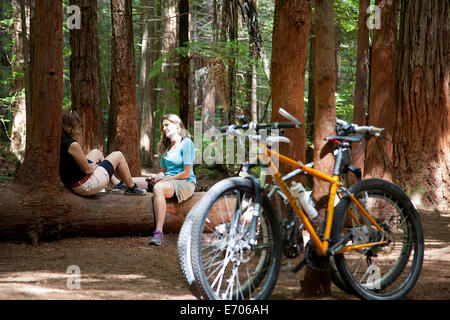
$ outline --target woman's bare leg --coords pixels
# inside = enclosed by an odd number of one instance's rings
[[[90,160],[94,163],[96,163],[100,162],[104,160],[104,156],[102,152],[100,150],[96,149],[92,149],[86,156],[86,158]]]
[[[156,231],[163,231],[163,227],[166,215],[166,198],[171,198],[174,194],[175,190],[173,184],[169,182],[159,182],[155,184],[153,192],[153,197],[155,213],[156,223]]]
[[[104,156],[102,152],[100,150],[96,149],[92,149],[86,156],[87,159],[91,160],[94,164],[98,164],[100,162],[104,160]],[[120,180],[116,177],[114,175],[111,177],[111,181],[112,185],[116,185],[116,184],[120,183]]]
[[[124,182],[128,187],[133,187],[134,183],[132,179],[128,164],[127,164],[126,160],[123,155],[120,151],[116,151],[108,155],[105,159],[111,162],[117,173],[117,174]]]
[[[132,177],[133,182],[140,188],[146,190],[148,189],[148,182],[147,182],[145,177]]]

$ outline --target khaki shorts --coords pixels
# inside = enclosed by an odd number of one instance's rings
[[[167,181],[173,184],[175,192],[176,199],[178,203],[182,202],[190,198],[193,194],[195,190],[195,184],[185,179],[183,180],[173,180]]]
[[[95,169],[95,170],[90,176],[88,180],[80,186],[72,188],[75,193],[84,196],[90,196],[95,194],[99,192],[107,186],[110,180],[110,176],[107,170],[104,167],[100,166]]]

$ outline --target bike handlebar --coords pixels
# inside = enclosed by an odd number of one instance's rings
[[[336,119],[336,123],[338,127],[337,133],[340,135],[339,131],[343,131],[344,135],[350,134],[353,133],[368,133],[377,137],[381,135],[384,135],[386,131],[385,128],[380,128],[373,126],[360,126],[356,124],[350,123],[352,124],[349,124],[345,121],[340,119]]]
[[[262,129],[282,129],[297,128],[301,128],[303,124],[299,123],[285,122],[263,123],[255,123],[251,122],[251,123],[241,125],[233,124],[226,126],[216,127],[214,128],[222,132],[227,131],[232,131],[242,129],[246,130],[249,129],[259,130]]]

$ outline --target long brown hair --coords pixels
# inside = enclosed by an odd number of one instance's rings
[[[62,114],[62,138],[70,138],[74,139],[77,135],[81,120],[77,112],[72,110],[63,109]]]
[[[163,121],[166,120],[178,125],[179,129],[179,133],[182,138],[189,137],[189,133],[185,128],[183,124],[181,119],[175,114],[166,114],[161,118],[160,123],[161,138],[158,146],[159,154],[161,158],[164,157],[165,153],[170,149],[171,145],[171,140],[165,136],[165,135],[162,129],[163,129]]]

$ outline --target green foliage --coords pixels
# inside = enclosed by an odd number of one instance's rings
[[[228,69],[234,66],[236,74],[233,84],[233,107],[240,113],[249,113],[248,75],[251,71],[251,66],[256,62],[257,76],[257,102],[261,117],[262,111],[266,110],[264,121],[270,121],[271,107],[271,89],[269,81],[264,74],[261,60],[253,57],[245,17],[239,27],[238,40],[228,41],[224,26],[218,24],[217,35],[222,41],[213,42],[212,2],[205,0],[191,0],[191,23],[197,35],[184,47],[179,47],[162,54],[161,43],[165,35],[163,31],[164,19],[160,19],[163,11],[158,7],[167,5],[164,1],[155,7],[154,27],[160,27],[159,31],[153,36],[159,38],[152,49],[157,57],[147,75],[156,82],[157,100],[154,105],[155,123],[155,143],[158,143],[160,135],[158,121],[163,114],[170,113],[179,114],[178,98],[179,94],[176,81],[179,72],[175,66],[178,55],[211,59],[220,59]],[[335,0],[335,23],[340,45],[340,82],[336,89],[336,112],[338,117],[351,121],[353,110],[354,78],[356,66],[357,32],[359,0]],[[0,5],[0,117],[4,125],[9,126],[12,118],[11,106],[14,100],[11,84],[14,80],[23,79],[25,71],[18,69],[12,72],[11,63],[16,59],[12,53],[14,38],[11,31],[13,21],[12,14],[14,9],[11,1],[2,1]],[[110,67],[111,34],[112,30],[110,1],[98,0],[98,33],[104,127],[107,128],[111,76]],[[271,0],[258,0],[259,29],[267,56],[270,62],[272,47],[272,37],[275,2]],[[66,26],[67,20],[66,9],[70,0],[64,0],[64,47],[63,51],[64,61],[64,85],[63,108],[69,108],[71,104],[70,73],[69,63],[71,52],[69,41],[69,31]],[[136,70],[138,76],[141,56],[142,27],[141,14],[147,9],[143,0],[133,0],[133,17]],[[214,123],[222,126],[227,121],[224,110],[217,99]],[[202,66],[191,64],[193,76],[201,78],[207,70]],[[195,108],[195,120],[202,119],[201,108]],[[5,128],[0,128],[0,140],[6,140],[6,135],[1,132]],[[305,86],[305,101],[308,101],[307,88]],[[202,103],[196,100],[196,107]],[[306,80],[310,76],[307,69]],[[308,146],[312,146],[312,142],[308,141]],[[165,69],[165,64],[171,65]],[[195,84],[201,85],[201,81]]]
[[[357,43],[357,36],[359,9],[359,1],[355,0],[335,0],[335,12],[336,30],[340,43],[339,47],[340,53],[340,82],[337,87],[336,92],[336,116],[345,120],[351,122],[353,115],[353,103],[356,67]]]
[[[336,117],[344,120],[348,122],[352,122],[353,112],[353,106],[354,84],[353,79],[352,81],[341,83],[339,92],[336,93]]]
[[[359,10],[359,1],[355,0],[335,0],[334,5],[335,19],[338,25],[347,33],[354,32],[352,31],[357,31],[357,26]]]
[[[11,180],[15,175],[18,171],[20,169],[21,163],[17,157],[5,147],[6,145],[5,143],[1,143],[0,146],[0,179],[2,179]]]

